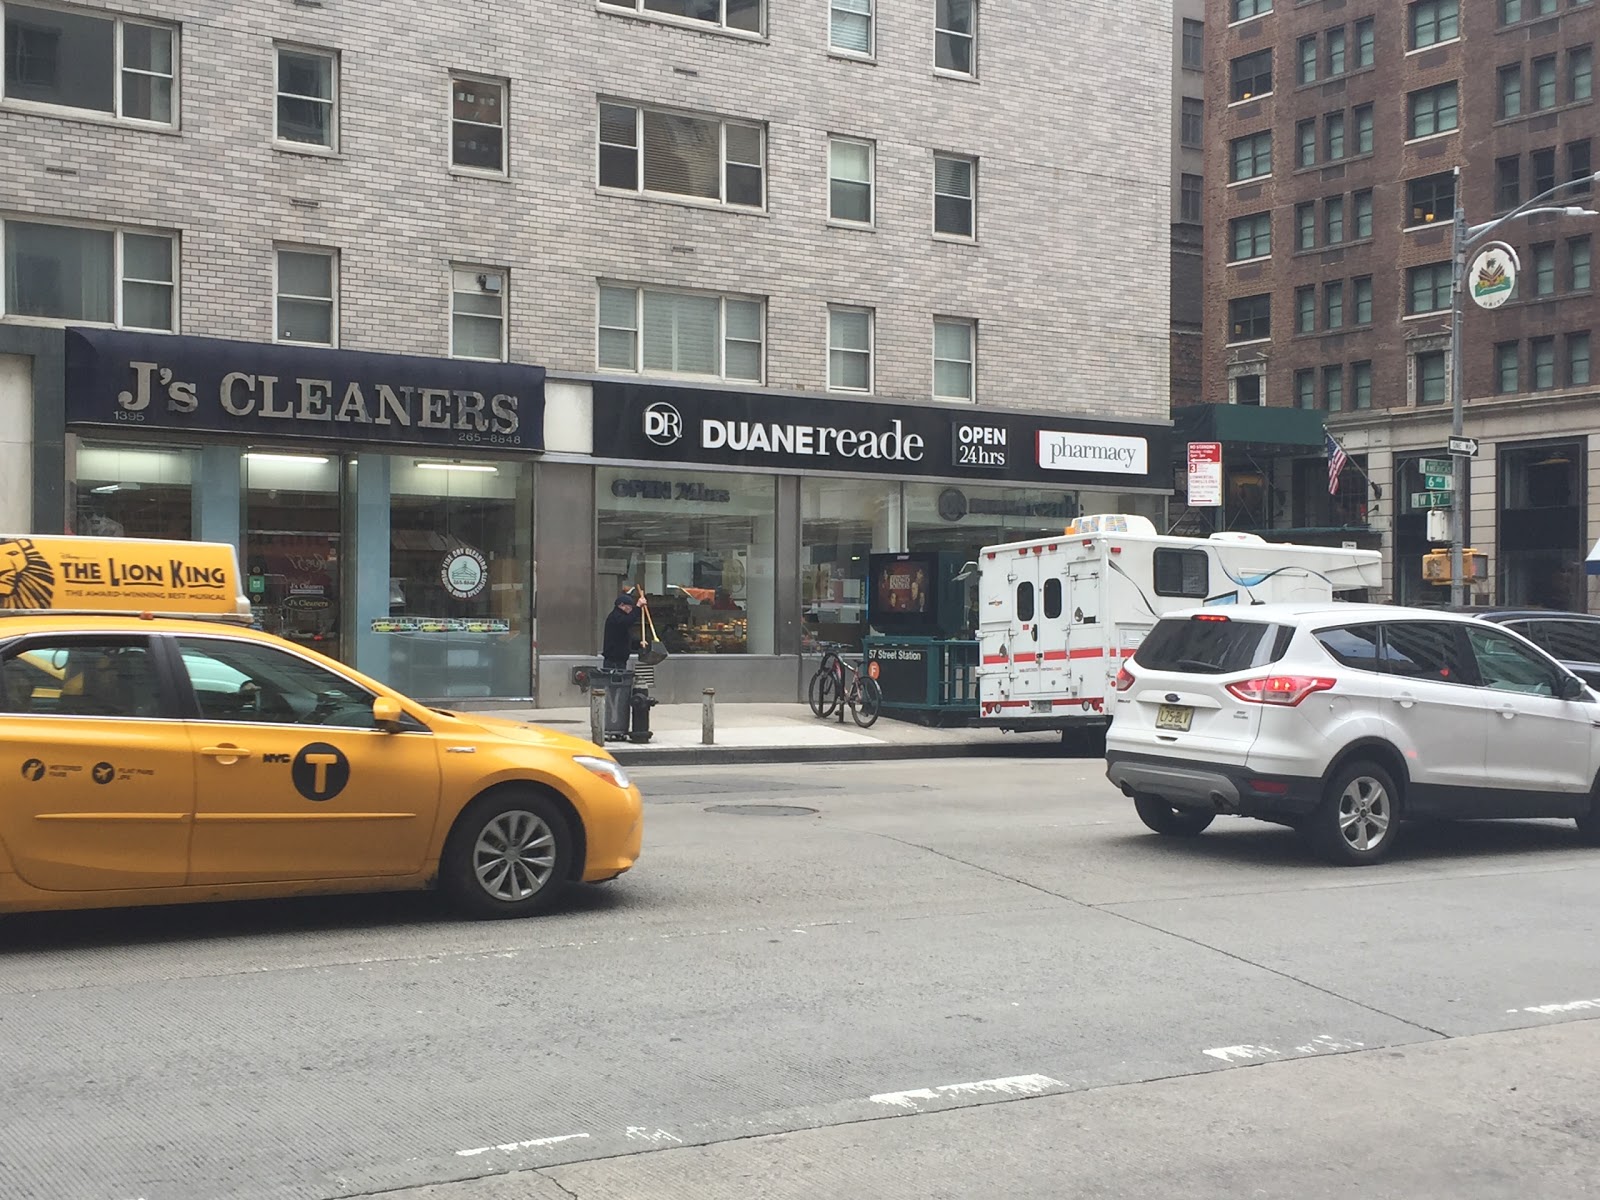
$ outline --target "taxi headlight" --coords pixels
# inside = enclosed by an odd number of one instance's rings
[[[630,785],[630,781],[625,771],[613,760],[591,756],[574,756],[573,761],[587,770],[605,779],[620,789],[627,789]]]

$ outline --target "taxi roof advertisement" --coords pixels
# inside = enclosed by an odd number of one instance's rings
[[[234,546],[224,543],[46,536],[0,536],[0,613],[59,611],[125,613],[246,618],[250,611],[248,599],[243,595]]]
[[[544,371],[542,367],[72,327],[66,334],[67,420],[69,424],[240,435],[253,438],[299,438],[504,452],[538,452],[544,449]]]

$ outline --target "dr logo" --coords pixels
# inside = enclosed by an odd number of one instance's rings
[[[350,766],[347,758],[339,749],[329,744],[317,742],[306,745],[297,752],[291,765],[291,779],[296,789],[305,799],[316,802],[328,801],[340,794],[348,784],[350,776]]]

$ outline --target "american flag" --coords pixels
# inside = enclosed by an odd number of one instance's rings
[[[1328,459],[1328,490],[1330,495],[1337,494],[1340,476],[1348,460],[1346,452],[1332,436],[1325,431],[1326,454]]]

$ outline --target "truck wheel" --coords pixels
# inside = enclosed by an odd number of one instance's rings
[[[1391,774],[1376,763],[1358,759],[1346,765],[1327,779],[1322,804],[1301,824],[1301,831],[1317,854],[1331,863],[1348,866],[1373,864],[1388,856],[1398,831],[1400,791]]]
[[[1136,811],[1142,821],[1153,831],[1168,836],[1191,837],[1203,832],[1214,820],[1215,813],[1200,809],[1174,807],[1158,796],[1136,795],[1134,801]]]
[[[564,814],[551,799],[532,790],[487,795],[470,805],[457,820],[440,859],[440,886],[462,912],[472,917],[496,919],[530,916],[548,907],[569,877],[575,842]]]

